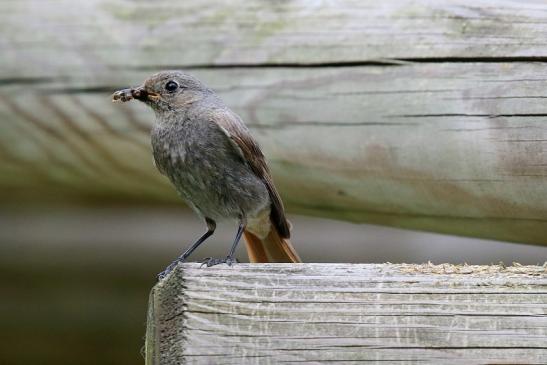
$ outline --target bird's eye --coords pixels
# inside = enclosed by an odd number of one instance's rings
[[[165,88],[167,91],[172,92],[176,90],[179,86],[177,82],[173,81],[170,81],[166,83]]]

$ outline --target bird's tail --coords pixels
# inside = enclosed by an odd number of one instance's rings
[[[244,230],[244,237],[250,262],[255,263],[282,262],[298,263],[302,262],[299,256],[288,238],[281,237],[274,226],[272,225],[269,233],[264,238],[260,238],[249,230]]]

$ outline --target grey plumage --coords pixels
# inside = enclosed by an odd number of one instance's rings
[[[215,95],[207,93],[204,98],[193,103],[182,112],[166,111],[158,114],[157,122],[152,131],[152,143],[155,162],[158,169],[170,179],[183,199],[189,203],[202,217],[217,219],[248,217],[253,216],[263,209],[269,208],[269,196],[265,185],[252,171],[237,148],[217,123],[212,120],[222,114],[239,120]],[[242,123],[241,128],[246,128]]]
[[[239,229],[231,249],[226,259],[208,259],[207,266],[223,262],[230,264],[234,261],[234,252],[240,237],[244,234],[250,259],[254,262],[286,261],[301,262],[289,239],[290,233],[282,202],[276,190],[264,157],[257,143],[239,117],[227,107],[214,92],[192,76],[176,71],[166,71],[151,76],[138,88],[120,90],[113,95],[113,101],[126,101],[137,99],[149,105],[156,113],[156,122],[151,133],[154,160],[158,170],[169,178],[182,198],[205,220],[208,230],[175,261],[162,275],[168,273],[178,261],[183,261],[207,238],[214,233],[217,220],[230,218],[239,220]]]

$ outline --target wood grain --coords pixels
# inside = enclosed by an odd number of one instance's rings
[[[473,364],[498,363],[538,364],[547,362],[547,268],[536,266],[483,266],[423,265],[273,264],[225,266],[203,269],[197,264],[180,264],[174,273],[154,287],[150,299],[146,352],[147,364],[257,364],[342,362],[347,363],[385,361],[390,363]]]
[[[153,71],[171,67],[187,69],[213,87],[253,130],[272,166],[274,178],[289,211],[354,221],[528,243],[547,245],[547,148],[545,92],[547,88],[546,6],[537,1],[460,1],[447,4],[430,1],[344,2],[340,3],[297,1],[268,4],[259,1],[195,2],[92,0],[81,4],[69,0],[25,0],[0,3],[0,28],[5,35],[0,42],[0,118],[0,200],[11,203],[114,201],[176,203],[180,201],[166,180],[152,167],[148,133],[154,114],[140,104],[112,105],[108,97],[114,89],[138,84]]]
[[[25,0],[21,1],[4,1],[1,6],[0,19],[3,34],[9,34],[1,45],[17,51],[4,57],[5,77],[38,79],[84,74],[93,79],[100,75],[103,81],[115,80],[121,75],[112,72],[112,67],[123,68],[209,67],[213,65],[248,65],[275,64],[320,65],[326,63],[392,62],[411,59],[525,57],[535,58],[547,56],[547,43],[545,39],[547,11],[542,1],[515,1],[461,0],[442,3],[434,0],[372,1],[346,1],[338,2],[302,0],[270,3],[257,0],[239,0],[227,2],[214,0],[174,2],[168,0],[146,1],[106,0],[90,0],[80,4],[69,0]]]

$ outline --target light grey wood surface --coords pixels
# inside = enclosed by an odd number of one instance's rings
[[[302,1],[267,3],[258,1],[198,2],[91,0],[84,3],[64,0],[24,0],[0,2],[1,50],[0,75],[0,200],[21,203],[72,201],[180,202],[173,190],[151,165],[148,131],[154,115],[140,104],[112,105],[108,97],[114,89],[140,83],[149,73],[165,68],[185,68],[211,85],[252,128],[272,165],[274,177],[290,212],[439,232],[547,245],[547,142],[546,67],[542,60],[547,58],[547,5],[538,1],[461,1],[446,3],[430,1],[345,2],[341,3]]]
[[[383,264],[378,265],[322,264],[241,264],[234,267],[221,266],[201,269],[198,264],[184,264],[177,267],[176,271],[155,286],[150,297],[146,346],[147,365],[190,364],[258,364],[343,362],[348,363],[383,361],[388,363],[421,364],[541,364],[547,362],[547,266],[476,266]]]
[[[4,64],[13,77],[33,77],[70,76],[76,72],[93,78],[100,74],[107,83],[117,78],[110,68],[161,68],[177,66],[248,65],[295,63],[301,65],[377,61],[390,63],[409,59],[531,57],[547,57],[547,44],[545,37],[547,12],[543,1],[534,0],[518,1],[464,0],[441,2],[433,0],[343,1],[308,1],[266,2],[258,0],[155,1],[95,0],[76,2],[69,0],[11,0],[2,2],[0,21],[4,37],[1,44],[16,50],[5,56]]]

